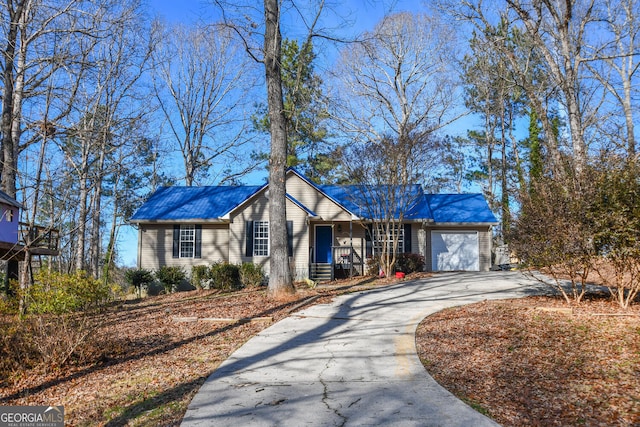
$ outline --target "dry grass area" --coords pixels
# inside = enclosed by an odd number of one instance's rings
[[[73,356],[63,365],[41,364],[27,371],[0,372],[0,405],[65,405],[65,424],[74,426],[97,425],[119,426],[124,425],[169,426],[179,424],[191,399],[209,374],[236,349],[258,332],[308,303],[327,302],[337,294],[383,285],[383,282],[360,278],[354,281],[341,283],[331,288],[301,289],[288,301],[275,301],[267,298],[265,289],[249,289],[233,293],[221,293],[217,291],[198,291],[178,293],[119,303],[98,316],[99,325],[76,349]],[[261,318],[254,321],[238,322],[213,321],[212,318]],[[0,326],[10,328],[15,319],[0,316]],[[210,319],[193,321],[182,320],[193,317]]]
[[[578,306],[570,308],[559,298],[542,297],[486,302],[445,310],[426,318],[418,329],[416,341],[420,357],[429,373],[443,386],[478,410],[505,426],[640,426],[640,308],[638,304],[623,312],[605,296],[590,296]]]

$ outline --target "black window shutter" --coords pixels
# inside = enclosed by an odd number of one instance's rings
[[[179,258],[180,248],[180,226],[178,225],[174,225],[173,228],[173,258]]]
[[[201,258],[202,233],[202,226],[200,225],[195,225],[195,240],[194,257],[197,258]]]
[[[404,253],[411,253],[411,224],[404,224]]]
[[[373,256],[373,226],[369,223],[365,232],[366,252],[365,256],[368,258]]]
[[[293,221],[286,221],[287,235],[288,254],[289,258],[293,256]]]
[[[245,253],[246,257],[253,257],[253,241],[254,225],[253,221],[246,221],[246,251]]]

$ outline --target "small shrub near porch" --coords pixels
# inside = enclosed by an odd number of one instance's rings
[[[142,290],[148,288],[154,281],[153,273],[151,271],[144,269],[130,269],[125,272],[125,279],[127,283],[135,288],[138,297],[142,297]]]
[[[204,265],[198,265],[192,267],[191,274],[191,283],[195,288],[199,290],[204,289],[208,286],[210,278],[210,271],[208,266]]]
[[[82,271],[71,274],[60,273],[43,269],[34,276],[34,282],[27,291],[26,300],[28,312],[42,314],[46,313],[57,314],[69,313],[81,310],[95,309],[112,300],[114,296],[110,285],[100,280],[92,278],[86,273]]]
[[[239,265],[226,262],[216,262],[209,266],[202,265],[192,267],[191,276],[191,284],[197,289],[210,289],[233,290],[241,289],[245,287],[256,287],[261,285],[266,278],[263,268],[259,265],[252,263],[244,263]]]
[[[406,273],[420,272],[424,270],[425,264],[424,258],[422,255],[410,253],[402,253],[404,254],[399,254],[396,263],[396,271],[400,271]]]
[[[407,274],[411,273],[424,271],[425,263],[424,258],[422,255],[410,253],[402,253],[397,255],[394,266],[395,271],[399,271]],[[368,275],[378,275],[380,270],[380,259],[377,255],[373,257],[368,258],[366,262],[366,270]]]
[[[243,263],[240,267],[240,280],[243,287],[257,287],[263,284],[266,276],[263,269],[260,265],[252,263]]]
[[[240,289],[242,285],[240,278],[240,266],[226,262],[219,262],[211,265],[210,270],[210,277],[212,282],[211,287],[223,290],[231,290]]]
[[[175,267],[163,266],[155,272],[155,277],[161,284],[164,289],[165,293],[170,293],[177,289],[182,282],[186,280],[186,273],[182,267]]]

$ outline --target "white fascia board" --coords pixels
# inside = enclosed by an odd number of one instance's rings
[[[430,222],[430,225],[439,226],[443,226],[464,227],[485,227],[499,225],[499,222]]]
[[[223,224],[228,223],[231,221],[221,218],[213,218],[215,219],[207,218],[195,218],[191,219],[183,219],[161,220],[142,220],[130,221],[131,224],[145,225],[146,224],[200,224],[208,223],[217,224]]]

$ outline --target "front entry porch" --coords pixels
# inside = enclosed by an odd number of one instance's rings
[[[310,269],[309,276],[311,280],[318,282],[331,281],[337,279],[341,279],[360,275],[364,275],[365,264],[363,258],[355,251],[353,246],[331,246],[331,253],[330,262],[314,262],[310,263]]]
[[[311,226],[313,232],[309,256],[309,278],[314,281],[321,282],[361,275],[365,273],[364,257],[365,249],[365,228],[359,224],[352,221],[335,221],[330,223],[316,223]]]

